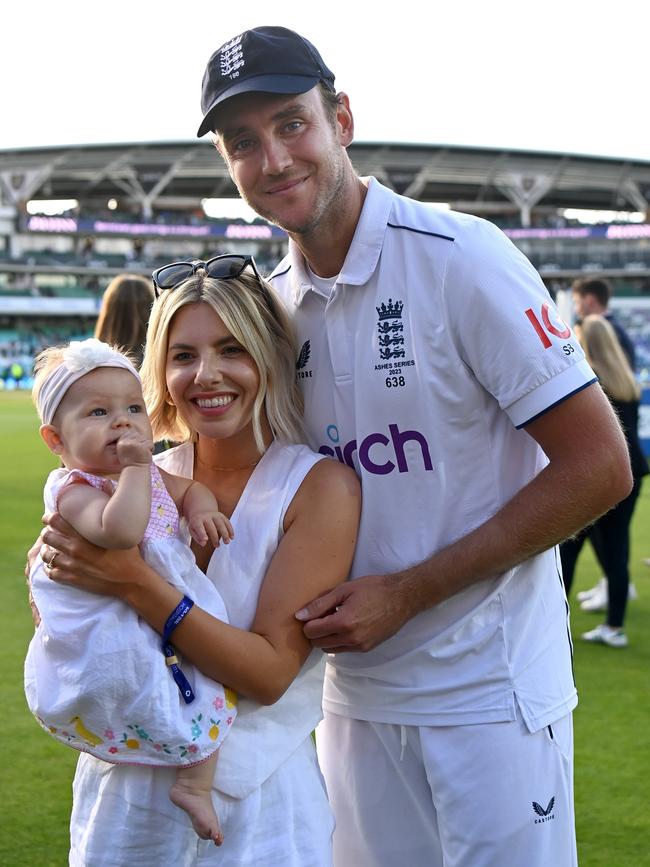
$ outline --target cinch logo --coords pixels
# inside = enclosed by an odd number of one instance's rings
[[[400,431],[397,424],[388,424],[390,437],[380,433],[372,433],[365,437],[358,446],[356,440],[352,440],[344,445],[340,445],[338,429],[335,425],[329,425],[326,431],[328,438],[333,445],[323,445],[318,449],[319,453],[335,457],[341,462],[355,469],[353,455],[357,451],[359,463],[367,472],[378,475],[389,474],[397,468],[401,474],[410,471],[404,448],[406,442],[417,442],[420,448],[423,466],[426,471],[434,471],[427,440],[423,434],[414,430]],[[381,463],[381,458],[389,458]]]

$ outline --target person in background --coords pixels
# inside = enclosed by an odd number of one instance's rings
[[[630,367],[634,373],[636,369],[636,357],[634,343],[624,328],[609,307],[609,302],[613,293],[610,283],[604,277],[581,277],[574,281],[571,287],[573,303],[578,323],[588,315],[599,315],[605,318],[613,328]]]
[[[576,862],[572,783],[572,711],[576,704],[565,598],[555,545],[628,495],[631,484],[626,443],[611,408],[572,333],[561,320],[537,272],[492,223],[402,197],[372,178],[358,178],[346,150],[355,133],[350,98],[334,88],[334,75],[310,41],[283,27],[258,27],[232,37],[210,57],[203,77],[201,135],[210,132],[242,197],[262,216],[289,233],[289,254],[268,278],[292,312],[298,333],[297,377],[304,394],[308,440],[314,449],[356,469],[362,483],[362,518],[351,579],[295,612],[311,642],[329,653],[324,695],[325,720],[317,734],[318,749],[336,819],[335,867],[442,867],[549,867],[572,867]],[[385,106],[399,124],[398,96]],[[405,63],[404,86],[415,86]]]
[[[583,318],[589,315],[601,315],[611,324],[630,367],[634,374],[636,367],[635,345],[629,335],[608,306],[613,293],[611,285],[605,278],[598,276],[587,276],[576,279],[571,286],[573,305],[578,325]],[[583,611],[606,611],[608,603],[608,585],[605,568],[599,547],[600,540],[598,534],[588,534],[594,552],[603,572],[602,576],[594,586],[578,593],[576,597]],[[637,593],[634,584],[630,583],[628,599],[636,599]]]
[[[138,369],[142,363],[148,322],[154,299],[154,291],[150,280],[138,275],[125,273],[117,276],[107,286],[103,296],[94,335],[100,341],[119,347],[125,352]],[[158,454],[173,445],[169,440],[161,440],[154,443],[154,454]]]
[[[638,418],[640,389],[612,326],[602,315],[587,315],[578,327],[578,336],[591,366],[597,374],[601,385],[617,413],[627,440],[634,483],[631,493],[613,509],[602,516],[591,526],[573,538],[566,540],[560,547],[563,574],[567,596],[570,592],[578,556],[587,537],[592,539],[607,580],[607,621],[582,635],[584,640],[618,648],[626,647],[629,641],[623,630],[629,583],[630,526],[641,485],[642,478],[650,472],[638,436]]]
[[[147,325],[154,297],[151,281],[140,275],[128,274],[120,274],[110,282],[104,292],[95,329],[94,336],[102,342],[119,347],[128,354],[138,368],[142,362]]]

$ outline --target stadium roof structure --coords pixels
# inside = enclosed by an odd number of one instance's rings
[[[519,214],[522,225],[529,225],[533,212],[546,213],[565,208],[585,208],[650,212],[650,161],[584,155],[457,146],[386,143],[352,143],[348,152],[360,175],[373,175],[396,191],[419,200],[449,203],[452,208],[480,214]],[[121,210],[150,216],[157,210],[186,210],[200,207],[201,199],[238,196],[222,160],[207,141],[189,142],[153,142],[0,150],[0,202],[21,213],[29,199],[77,199],[83,209],[104,209],[108,200],[115,197]]]

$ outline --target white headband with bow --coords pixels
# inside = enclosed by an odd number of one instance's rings
[[[58,406],[69,389],[77,380],[98,367],[119,367],[129,371],[141,382],[139,374],[128,358],[108,345],[95,338],[89,338],[82,341],[72,341],[63,353],[63,362],[44,379],[38,394],[37,407],[40,418],[44,424],[51,424]]]

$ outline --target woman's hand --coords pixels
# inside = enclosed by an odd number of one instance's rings
[[[107,550],[93,544],[77,533],[58,512],[44,516],[45,529],[41,534],[40,554],[48,576],[54,581],[98,594],[116,597],[128,602],[129,594],[139,576],[143,562],[137,548]]]

